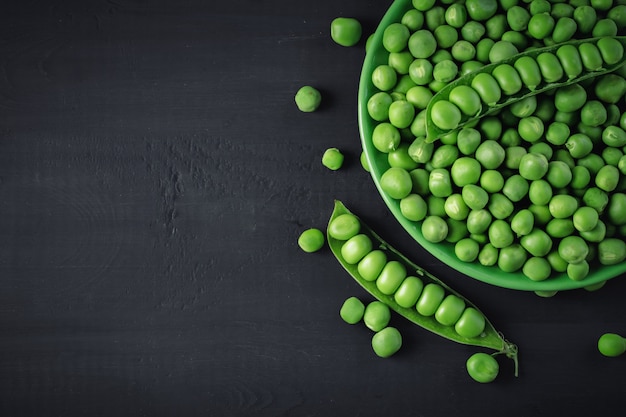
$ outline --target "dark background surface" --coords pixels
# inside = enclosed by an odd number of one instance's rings
[[[358,160],[360,149],[356,112],[357,83],[367,37],[391,2],[370,0],[266,1],[6,0],[0,8],[0,416],[404,416],[503,415],[512,416],[593,415],[624,409],[626,357],[608,360],[597,353],[596,340],[604,331],[626,333],[623,296],[626,284],[620,277],[593,294],[584,290],[564,292],[551,299],[477,283],[452,271],[418,248],[393,219]],[[443,340],[394,315],[392,322],[404,335],[404,348],[390,360],[376,357],[370,347],[371,332],[362,325],[349,327],[337,314],[343,299],[353,295],[370,300],[326,250],[307,255],[296,246],[297,236],[307,227],[325,228],[335,198],[343,201],[391,243],[474,301],[520,349],[520,377],[513,378],[512,362],[502,359],[499,380],[486,386],[472,382],[463,364],[478,349]],[[365,36],[357,47],[343,49],[329,38],[329,23],[336,16],[353,16],[363,23]],[[292,99],[297,89],[305,83],[318,87],[324,95],[324,105],[314,114],[299,113]],[[333,145],[346,153],[346,165],[332,173],[319,164],[322,152]]]

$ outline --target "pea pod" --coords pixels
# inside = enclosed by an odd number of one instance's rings
[[[422,268],[418,266],[388,244],[370,228],[363,223],[358,217],[348,210],[344,204],[337,200],[330,218],[327,233],[329,247],[340,263],[353,278],[358,283],[373,296],[378,300],[388,305],[392,310],[421,327],[445,338],[463,344],[477,346],[494,350],[499,354],[504,354],[514,361],[516,377],[518,373],[518,356],[517,346],[504,338],[478,308],[466,298],[434,276]],[[364,277],[359,271],[358,262],[353,259],[346,259],[342,249],[350,239],[344,240],[333,237],[336,224],[333,220],[349,215],[358,220],[360,224],[358,231],[354,229],[354,237],[362,238],[367,235],[372,244],[369,249],[379,254],[384,253],[386,261],[403,265],[408,275],[407,280],[416,279],[423,281],[424,295],[428,289],[437,288],[442,293],[437,296],[440,300],[448,299],[444,302],[438,302],[436,306],[427,306],[432,308],[431,314],[427,315],[419,314],[427,307],[419,304],[430,304],[433,300],[415,301],[412,306],[401,305],[390,291],[382,291],[379,283],[370,276]],[[484,329],[476,336],[464,336],[460,334],[452,323],[443,321],[440,316],[450,316],[450,310],[457,310],[455,314],[457,323],[463,320],[464,313],[471,312],[465,316],[479,317],[484,322]],[[398,292],[402,292],[403,285],[394,285]],[[462,314],[458,306],[466,306]],[[365,260],[365,255],[361,254],[360,258]]]
[[[602,46],[600,41],[608,40],[602,37],[574,40],[554,45],[528,50],[510,57],[499,62],[486,65],[479,70],[468,73],[448,84],[436,93],[429,102],[426,112],[426,142],[432,142],[447,134],[460,129],[482,117],[490,115],[505,107],[529,97],[557,88],[581,82],[587,79],[606,74],[616,70],[626,63],[626,54],[616,57],[605,54],[605,61],[601,60],[597,45]],[[538,72],[539,66],[529,74],[524,74],[524,69],[516,67],[520,72],[522,84],[520,89],[514,88],[515,94],[506,94],[506,88],[501,88],[496,81],[497,73],[496,69],[513,67],[520,57],[527,61],[541,62],[549,58],[549,62],[554,61],[558,62],[559,50],[565,46],[569,49],[575,48],[581,51],[581,55],[585,55],[584,51],[588,49],[594,49],[600,60],[599,66],[589,64],[574,73],[569,72],[564,76],[559,75],[555,81],[544,72],[555,69],[553,65],[544,65],[543,72]],[[454,106],[450,101],[455,101],[450,94],[455,88],[461,86],[470,87],[477,91],[483,100],[482,105],[475,114],[463,114],[460,118],[456,117],[452,124],[440,123],[438,114],[439,110]],[[611,37],[626,46],[626,36]],[[569,61],[565,61],[566,70],[571,71]],[[584,64],[586,57],[582,56]]]

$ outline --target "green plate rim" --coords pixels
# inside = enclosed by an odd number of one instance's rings
[[[435,244],[425,240],[417,223],[408,220],[400,212],[399,201],[392,199],[381,188],[379,180],[382,174],[387,167],[386,156],[375,149],[371,141],[373,125],[367,111],[367,100],[373,91],[377,91],[372,83],[370,74],[375,66],[387,62],[387,53],[382,46],[382,38],[384,29],[390,24],[401,20],[401,16],[412,6],[411,0],[395,0],[384,15],[379,24],[370,42],[369,47],[364,59],[359,81],[358,98],[358,121],[361,143],[372,178],[379,193],[395,218],[417,243],[439,260],[448,266],[469,277],[488,284],[509,289],[527,291],[558,291],[578,289],[601,283],[618,276],[626,272],[626,262],[593,270],[588,277],[580,281],[571,280],[565,273],[555,275],[544,281],[533,281],[524,276],[521,272],[509,273],[502,271],[496,267],[485,267],[476,262],[472,263],[466,263],[457,259],[453,252],[452,244]]]

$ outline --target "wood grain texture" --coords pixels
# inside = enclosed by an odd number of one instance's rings
[[[549,299],[493,287],[463,278],[422,251],[394,221],[358,161],[360,149],[355,105],[363,47],[343,48],[331,43],[328,23],[339,15],[359,17],[369,35],[391,2],[354,0],[303,2],[280,0],[258,1],[24,0],[4,2],[0,16],[0,383],[0,414],[4,417],[38,416],[370,416],[386,414],[422,416],[478,415],[541,416],[606,412],[624,404],[624,360],[604,360],[595,351],[595,339],[604,331],[626,332],[622,301],[626,282],[618,278],[597,293],[574,291]],[[404,335],[404,349],[388,361],[375,357],[370,348],[371,333],[362,326],[348,326],[338,318],[338,309],[347,296],[367,297],[326,251],[304,255],[294,242],[305,227],[325,227],[335,198],[340,198],[391,243],[473,299],[520,348],[521,374],[516,381],[506,361],[499,382],[485,387],[468,381],[463,362],[476,350],[440,339],[394,316],[393,322]],[[307,83],[323,91],[324,103],[317,113],[301,114],[292,101],[296,90]],[[320,166],[321,153],[332,145],[346,152],[346,167],[335,173]]]

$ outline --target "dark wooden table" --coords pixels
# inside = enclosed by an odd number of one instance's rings
[[[625,279],[615,279],[598,292],[568,291],[547,300],[528,293],[489,286],[457,274],[418,247],[390,214],[358,160],[360,149],[356,112],[358,80],[365,42],[353,48],[338,47],[329,37],[329,21],[338,16],[354,16],[363,23],[365,36],[372,32],[391,1],[185,0],[6,0],[0,10],[0,416],[34,416],[406,416],[503,415],[510,416],[597,415],[624,408],[626,358],[601,358],[594,344],[603,331],[626,332],[624,308]],[[394,315],[392,322],[404,335],[403,350],[389,360],[376,357],[370,347],[371,332],[363,326],[348,326],[337,314],[343,299],[353,295],[370,300],[326,250],[307,255],[295,245],[300,232],[309,227],[325,228],[335,198],[343,201],[398,248],[471,298],[520,349],[520,377],[514,379],[511,361],[501,360],[501,374],[496,383],[483,385],[470,381],[463,362],[478,349],[443,340]],[[296,90],[307,83],[321,89],[325,104],[316,113],[300,113],[292,100]],[[319,163],[323,150],[336,146],[346,153],[346,164],[340,171],[330,172]]]

